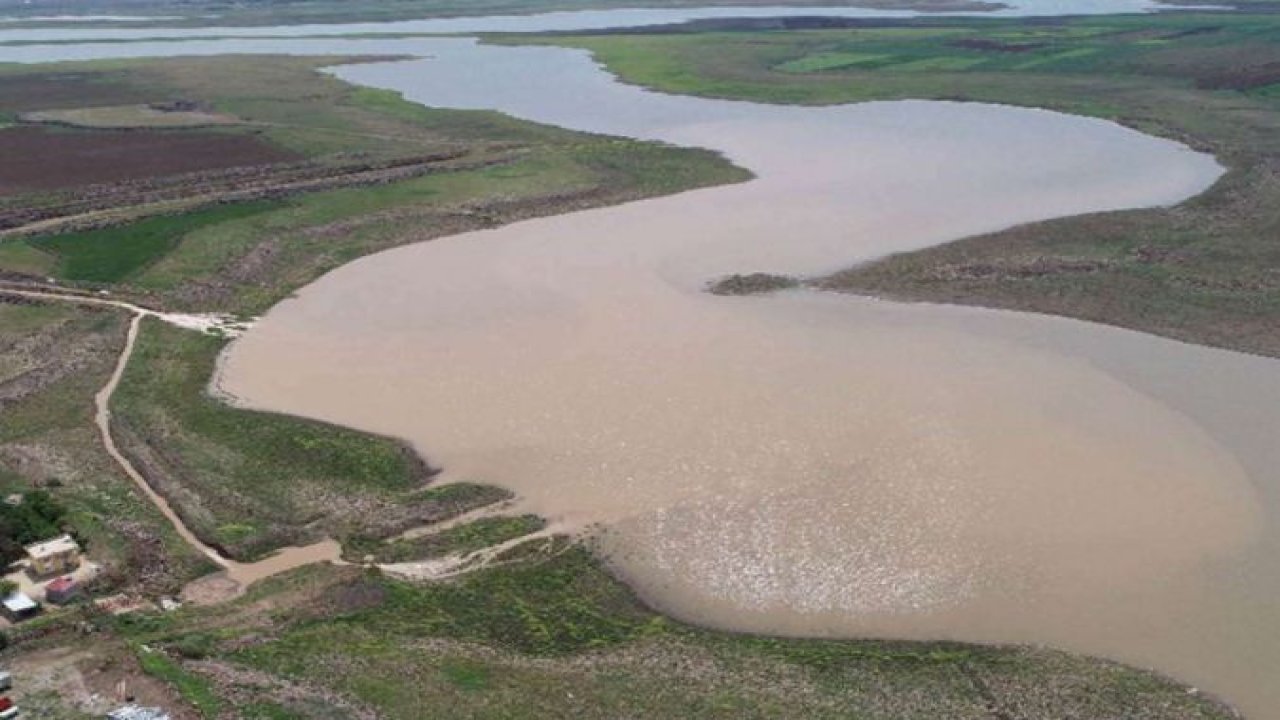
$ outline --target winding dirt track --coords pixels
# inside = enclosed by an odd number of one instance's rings
[[[142,319],[147,315],[135,311],[130,322],[125,343],[118,358],[117,363],[107,383],[95,396],[95,422],[103,444],[107,452],[147,497],[165,516],[184,540],[220,566],[227,567],[230,562],[200,540],[182,521],[165,498],[155,491],[118,449],[110,431],[110,413],[109,402],[120,382],[135,344]]]
[[[165,314],[126,302],[66,293],[0,288],[0,294],[42,300],[116,308],[129,312],[132,316],[123,346],[114,369],[107,382],[95,396],[95,423],[106,451],[151,502],[167,519],[182,539],[222,569],[220,574],[232,583],[218,595],[236,594],[255,581],[303,566],[321,562],[342,563],[340,544],[329,538],[307,546],[286,548],[258,562],[242,563],[225,557],[201,540],[186,524],[167,500],[154,489],[137,469],[119,450],[112,436],[110,402],[120,383],[136,343],[142,320],[148,317],[167,319]]]

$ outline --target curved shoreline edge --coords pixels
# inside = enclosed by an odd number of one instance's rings
[[[942,92],[901,74],[881,80],[875,71],[800,75],[807,83],[794,93],[783,90],[788,79],[741,49],[758,33],[748,28],[712,39],[746,56],[735,75],[700,65],[700,54],[686,50],[702,33],[567,33],[537,37],[484,33],[480,41],[499,45],[564,47],[585,50],[600,68],[623,84],[662,94],[810,107],[915,99],[969,102],[1057,112],[1105,121],[1212,155],[1225,171],[1212,186],[1171,206],[1106,211],[1016,224],[1002,230],[966,235],[931,247],[890,254],[826,274],[798,277],[804,284],[822,290],[910,303],[920,302],[1059,316],[1156,335],[1192,344],[1272,358],[1280,357],[1280,335],[1250,302],[1267,302],[1244,294],[1219,311],[1186,304],[1187,292],[1173,298],[1192,318],[1174,321],[1145,306],[1113,312],[1125,298],[1109,296],[1104,282],[1096,292],[1112,300],[1111,305],[1043,298],[1055,268],[1062,274],[1064,286],[1092,271],[1086,260],[1057,257],[1054,247],[1072,244],[1073,234],[1101,233],[1102,242],[1123,246],[1125,233],[1138,238],[1138,254],[1159,246],[1160,234],[1186,234],[1200,216],[1231,216],[1266,200],[1257,196],[1272,174],[1267,159],[1273,154],[1269,142],[1251,139],[1270,125],[1251,126],[1245,134],[1229,129],[1235,113],[1245,112],[1230,95],[1209,93],[1171,81],[1146,81],[1140,74],[1093,86],[1089,77],[1038,75],[1046,87],[1032,90],[1012,72],[997,80],[963,81],[964,73],[950,73],[956,87]],[[1177,283],[1205,282],[1206,292],[1234,292],[1233,278],[1195,269],[1178,271]],[[1116,262],[1094,266],[1101,272],[1141,272],[1141,266],[1122,256]],[[650,66],[649,48],[661,48],[673,58]],[[1251,284],[1266,287],[1257,267],[1249,267]],[[667,74],[678,62],[691,69],[686,75]],[[1149,282],[1134,293],[1161,294]],[[963,19],[939,23],[938,27],[964,27]],[[1160,268],[1160,255],[1138,258]],[[1133,229],[1146,224],[1154,240]],[[756,270],[769,275],[775,269],[761,266]],[[1028,278],[1023,291],[1015,278]],[[1177,113],[1192,113],[1192,123]],[[1086,25],[1091,17],[1072,19]]]

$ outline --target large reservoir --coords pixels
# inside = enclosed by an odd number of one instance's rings
[[[1222,172],[1214,159],[1113,124],[1028,109],[916,101],[819,108],[781,107],[660,95],[620,84],[577,50],[485,46],[468,39],[274,39],[260,38],[47,46],[39,59],[235,52],[413,55],[422,59],[341,67],[333,71],[351,82],[394,89],[427,106],[493,109],[543,123],[715,149],[757,175],[751,182],[455,236],[367,257],[333,272],[277,307],[230,349],[220,384],[246,403],[406,438],[454,478],[501,484],[564,530],[594,533],[620,573],[649,601],[678,617],[726,628],[797,635],[876,636],[1041,643],[1156,668],[1224,695],[1254,717],[1274,717],[1280,694],[1268,669],[1280,666],[1277,547],[1280,363],[1057,318],[942,306],[908,305],[799,291],[745,299],[709,296],[704,283],[728,273],[766,271],[812,275],[1010,225],[1072,214],[1176,203],[1207,188]],[[0,59],[28,59],[38,46],[0,47]]]

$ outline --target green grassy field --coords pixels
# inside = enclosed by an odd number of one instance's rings
[[[276,202],[251,202],[232,205],[220,206],[185,214],[152,217],[131,224],[94,230],[31,238],[22,241],[34,249],[46,252],[56,257],[56,264],[52,272],[59,278],[73,282],[102,283],[116,283],[126,280],[142,269],[172,252],[184,237],[208,226],[229,222],[280,207]]]
[[[816,281],[821,288],[897,298],[983,305],[1066,315],[1243,351],[1280,357],[1280,246],[1273,241],[1280,230],[1280,50],[1280,22],[1275,15],[1180,14],[1021,21],[1015,20],[933,20],[913,26],[792,32],[716,32],[501,39],[505,42],[541,42],[589,49],[626,81],[671,92],[779,103],[826,104],[886,99],[931,98],[1040,107],[1113,120],[1215,153],[1231,171],[1213,190],[1176,208],[1111,213],[1036,224],[885,259]]]
[[[287,717],[325,717],[315,711],[323,697],[349,717],[361,711],[382,718],[607,718],[630,717],[764,718],[1024,718],[1103,717],[1224,719],[1232,715],[1213,701],[1148,673],[1044,650],[981,647],[942,643],[799,640],[734,635],[694,628],[666,619],[643,606],[582,547],[562,542],[549,552],[533,551],[514,564],[482,570],[452,582],[414,585],[351,568],[314,567],[264,582],[232,606],[122,619],[119,631],[171,659],[164,671],[178,677],[195,702],[211,687],[222,698],[256,697]]]

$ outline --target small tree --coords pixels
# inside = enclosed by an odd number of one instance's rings
[[[0,598],[7,597],[11,595],[19,590],[19,586],[15,581],[4,579],[0,581]]]

